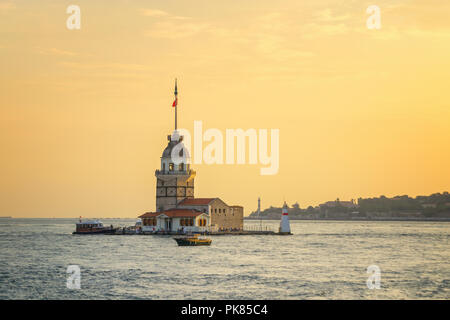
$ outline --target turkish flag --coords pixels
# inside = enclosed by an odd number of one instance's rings
[[[177,100],[179,99],[176,98],[173,103],[172,106],[172,107],[176,107],[177,105]]]

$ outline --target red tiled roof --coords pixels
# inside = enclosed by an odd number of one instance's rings
[[[160,214],[162,213],[160,212],[146,212],[146,213],[138,217],[139,218],[146,218],[155,217]]]
[[[169,209],[169,210],[158,212],[148,212],[138,217],[141,218],[147,218],[156,217],[162,214],[172,218],[177,217],[195,217],[202,214],[202,212],[197,210],[189,209]]]
[[[207,205],[214,200],[218,198],[187,198],[185,199],[178,204],[180,205]]]

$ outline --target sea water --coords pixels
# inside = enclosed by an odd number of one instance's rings
[[[255,236],[212,236],[211,247],[179,247],[171,236],[117,235],[72,235],[77,219],[0,219],[0,299],[450,299],[450,249],[449,244],[450,222],[309,221],[291,221],[292,236],[261,235]],[[68,266],[79,268],[80,289],[69,286],[67,280],[75,275],[68,272]],[[102,219],[105,225],[133,225],[135,220]],[[379,289],[373,288],[373,275],[367,271],[370,266],[378,271]],[[277,229],[279,221],[264,221],[262,225]],[[245,221],[246,226],[258,228],[260,221]]]

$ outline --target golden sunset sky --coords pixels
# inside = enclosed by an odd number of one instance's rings
[[[345,200],[361,197],[407,195],[414,196],[450,190],[450,0],[301,1],[297,0],[190,0],[118,1],[0,0],[0,196],[0,215],[24,217],[136,217],[146,211],[155,211],[155,169],[159,168],[161,154],[173,129],[173,81],[179,80],[179,126],[192,130],[194,120],[202,120],[204,129],[217,128],[224,132],[228,128],[280,129],[280,165],[278,175],[260,176],[260,165],[196,165],[196,197],[221,197],[228,205],[243,204],[246,216],[256,208],[258,195],[262,198],[262,207],[279,206],[286,200],[290,205],[298,201],[302,208],[338,198]],[[66,29],[67,8],[71,3],[81,7],[81,30]],[[366,7],[374,4],[381,8],[381,30],[368,30]]]

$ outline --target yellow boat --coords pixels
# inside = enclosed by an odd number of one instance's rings
[[[212,240],[208,238],[200,238],[199,239],[198,234],[193,234],[195,235],[191,235],[182,237],[174,237],[174,239],[180,247],[181,246],[206,246],[211,244]]]

